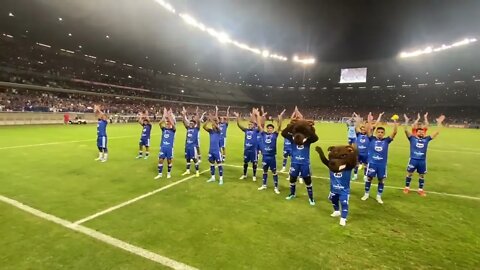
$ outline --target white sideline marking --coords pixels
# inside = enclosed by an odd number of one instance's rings
[[[52,142],[48,143],[36,144],[24,145],[12,146],[4,147],[0,147],[0,150],[12,149],[25,148],[32,147],[36,147],[52,145],[67,144],[72,143],[85,142],[89,142],[96,141],[96,139],[91,139],[87,140],[84,140],[68,141]],[[109,140],[114,139],[118,139],[136,137],[140,137],[136,135],[132,135],[130,136],[124,136],[112,137],[108,137]]]
[[[150,196],[167,189],[186,181],[196,176],[194,174],[190,176],[157,189],[139,196],[130,200],[124,202],[104,210],[96,213],[92,215],[79,220],[72,223],[78,225],[101,216],[118,209],[133,203]],[[200,174],[202,174],[210,170],[208,168],[207,170],[201,171]]]
[[[467,195],[453,194],[442,192],[428,191],[427,194],[433,194],[446,196],[462,198],[467,199],[476,200],[480,200],[480,197],[469,196]],[[397,190],[401,190],[405,189],[403,187],[389,186],[385,185],[386,188],[397,189]],[[223,164],[224,166],[231,167],[242,168],[244,167],[239,165]],[[312,178],[329,180],[331,178],[326,177],[316,176],[311,176]],[[351,181],[351,183],[364,185],[364,181]],[[278,172],[284,174],[288,174],[288,172]],[[412,191],[417,191],[417,189],[409,189]],[[372,186],[377,186],[377,184],[372,184]]]
[[[55,223],[72,230],[79,232],[110,245],[124,250],[131,253],[155,262],[174,269],[196,270],[196,268],[182,263],[134,245],[125,242],[81,225],[77,225],[71,222],[52,215],[48,214],[12,199],[0,195],[0,201],[20,209],[33,215],[48,221]]]

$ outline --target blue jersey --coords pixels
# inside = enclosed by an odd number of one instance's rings
[[[141,135],[141,139],[143,140],[150,139],[150,137],[152,126],[151,124],[142,124],[143,127]]]
[[[350,122],[347,122],[348,138],[351,139],[355,138],[357,137],[356,130],[355,126],[353,122],[349,121]]]
[[[262,140],[262,155],[265,156],[275,156],[276,154],[278,132],[269,133],[265,132],[261,132]]]
[[[218,124],[221,134],[222,137],[224,138],[228,137],[226,136],[227,134],[228,122],[226,123],[220,123]]]
[[[374,136],[371,136],[368,150],[368,162],[374,164],[387,164],[389,144],[394,140],[389,137],[386,137],[382,139],[379,139]]]
[[[258,130],[255,128],[251,129],[247,129],[244,131],[245,135],[244,144],[244,150],[247,151],[256,151],[257,147],[257,138]]]
[[[368,154],[368,148],[370,140],[367,134],[357,133],[356,132],[357,137],[356,141],[357,147],[359,154]]]
[[[302,145],[296,145],[292,140],[292,146],[291,163],[294,164],[309,165],[310,163],[310,146],[311,144],[307,142]]]
[[[187,128],[186,137],[185,147],[186,149],[190,149],[195,148],[198,144],[198,140],[199,128],[197,127],[193,128]]]
[[[97,136],[99,137],[103,137],[107,136],[106,131],[107,124],[108,124],[107,120],[98,119],[97,128]]]
[[[288,139],[284,138],[284,147],[283,145],[284,152],[290,152],[292,149],[292,142]]]
[[[212,153],[217,153],[220,151],[220,147],[219,143],[222,136],[219,130],[218,132],[217,132],[212,129],[212,130],[209,131],[210,137],[210,145],[209,152]]]
[[[173,149],[174,143],[175,131],[173,128],[169,128],[163,127],[162,129],[161,148],[166,149]]]
[[[350,192],[350,182],[352,170],[346,170],[348,171],[343,171],[336,173],[330,171],[330,192],[336,194],[349,194]]]
[[[410,136],[409,138],[410,144],[410,158],[413,159],[424,160],[426,159],[428,144],[433,139],[429,136],[423,138],[419,138],[414,136]]]

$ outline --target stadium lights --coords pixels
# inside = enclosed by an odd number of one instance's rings
[[[13,38],[13,36],[8,34],[3,33],[2,35],[5,37],[9,38]]]
[[[94,56],[89,55],[85,54],[84,56],[92,59],[96,59],[96,57]]]
[[[294,62],[300,63],[306,65],[310,65],[315,63],[315,59],[314,58],[310,58],[300,59],[296,54],[293,58],[293,62]]]
[[[59,49],[63,52],[70,53],[70,54],[74,54],[76,52],[69,50],[63,49]]]
[[[8,16],[10,17],[14,17],[15,15],[11,12],[9,12]]]
[[[107,59],[105,59],[105,61],[111,63],[116,64],[116,61]]]
[[[426,47],[426,48],[413,51],[409,52],[401,52],[399,56],[401,57],[399,58],[405,58],[414,57],[427,54],[434,53],[442,51],[461,46],[464,46],[478,41],[477,40],[476,38],[466,38],[462,40],[455,42],[449,45],[442,44],[441,46],[434,48],[430,46]]]
[[[49,45],[37,42],[36,43],[37,45],[48,48],[51,48],[51,46]]]
[[[159,4],[168,11],[175,14],[176,12],[172,5],[162,0],[153,0]]]

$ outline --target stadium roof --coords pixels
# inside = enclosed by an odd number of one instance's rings
[[[440,44],[469,37],[478,37],[480,1],[476,0],[404,0],[400,1],[350,0],[298,0],[294,1],[278,0],[202,0],[177,0],[169,2],[178,10],[192,15],[200,21],[214,28],[227,32],[233,38],[285,55],[291,59],[294,54],[314,56],[320,63],[374,60],[394,58],[402,51],[425,46],[432,43]],[[74,0],[2,0],[3,14],[0,14],[0,33],[7,33],[16,36],[24,35],[35,41],[70,50],[81,48],[84,53],[144,66],[154,66],[164,70],[187,66],[193,71],[200,69],[207,73],[218,73],[223,70],[227,73],[234,74],[238,71],[244,74],[246,70],[251,73],[266,73],[286,77],[303,72],[303,67],[294,66],[291,62],[280,63],[264,59],[227,46],[187,25],[181,20],[161,7],[155,0],[110,0],[96,1]]]

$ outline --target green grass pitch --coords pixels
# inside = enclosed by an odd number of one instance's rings
[[[363,191],[362,180],[352,183],[349,218],[346,227],[339,227],[337,218],[329,217],[332,209],[327,197],[329,190],[329,180],[318,178],[313,180],[316,206],[309,206],[304,185],[298,185],[298,197],[292,201],[287,201],[288,183],[284,174],[280,176],[281,195],[273,193],[271,175],[267,191],[257,191],[260,181],[240,180],[241,167],[225,167],[225,184],[206,183],[208,172],[87,222],[83,225],[129,243],[200,269],[480,269],[480,191],[478,163],[480,157],[479,130],[443,129],[439,137],[430,144],[426,182],[427,197],[420,197],[414,192],[407,195],[392,187],[403,187],[409,151],[406,137],[401,128],[390,148],[387,185],[383,196],[385,204],[380,206],[374,199],[360,201]],[[73,222],[184,178],[185,162],[183,157],[185,129],[179,125],[175,141],[175,160],[172,179],[155,180],[160,131],[157,124],[153,130],[150,160],[135,160],[141,129],[139,125],[119,125],[108,125],[110,159],[104,164],[93,161],[96,155],[96,126],[32,126],[0,128],[0,194],[42,211]],[[22,211],[0,201],[0,269],[162,269],[166,267]],[[317,124],[318,145],[325,147],[346,143],[346,127],[338,124]],[[228,130],[227,165],[243,165],[243,135],[232,121]],[[311,157],[313,176],[328,177],[328,172],[312,149]],[[202,170],[207,170],[208,134],[201,132]],[[278,153],[282,150],[283,139],[278,140]],[[411,184],[415,189],[419,183],[416,176]],[[277,163],[280,168],[282,158],[278,154]],[[448,196],[455,193],[466,197]],[[372,195],[377,192],[374,185]],[[449,194],[435,194],[430,191]]]

